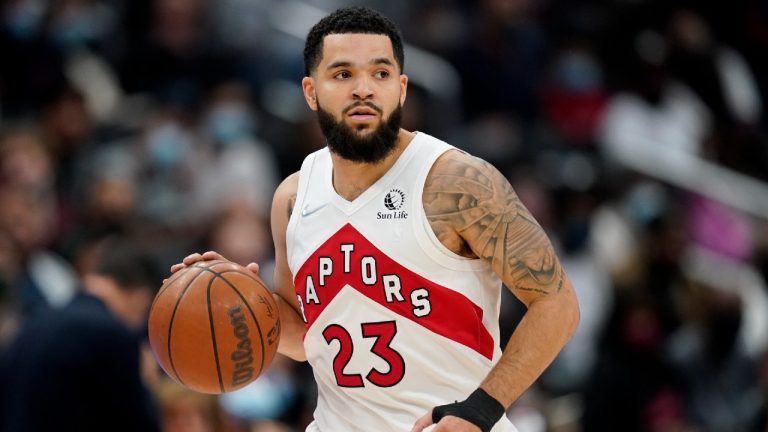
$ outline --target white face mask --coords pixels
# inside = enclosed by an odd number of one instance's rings
[[[51,35],[54,41],[62,48],[74,48],[82,46],[97,39],[101,31],[102,24],[99,19],[96,13],[88,8],[81,8],[63,14],[57,18],[53,24],[51,31]]]
[[[25,40],[31,39],[36,36],[39,30],[45,10],[45,5],[40,0],[22,0],[12,6],[7,10],[3,19],[4,26],[14,38]]]
[[[253,117],[247,107],[240,104],[232,103],[217,105],[208,114],[205,121],[205,131],[208,136],[217,142],[223,144],[227,144],[252,137],[255,126]]]
[[[154,166],[161,169],[172,169],[178,165],[186,156],[191,149],[192,145],[192,138],[188,132],[175,123],[170,122],[162,125],[152,130],[147,137],[146,142],[149,153],[150,159]]]

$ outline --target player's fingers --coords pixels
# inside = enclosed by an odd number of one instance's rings
[[[412,429],[411,432],[420,432],[424,430],[424,428],[433,424],[431,411],[423,416],[417,420]]]
[[[182,263],[179,263],[172,265],[170,269],[171,273],[174,273],[180,270],[185,267],[186,267],[186,265]]]
[[[181,262],[185,265],[191,265],[201,260],[202,260],[202,255],[198,253],[194,253],[185,257]]]
[[[247,265],[246,268],[255,274],[258,275],[260,268],[259,264],[255,263],[252,262]]]
[[[205,260],[223,260],[227,259],[217,252],[213,251],[208,251],[202,254],[202,259]]]

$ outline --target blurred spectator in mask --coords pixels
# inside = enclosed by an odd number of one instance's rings
[[[197,179],[202,168],[203,152],[201,146],[204,144],[195,133],[194,126],[186,116],[174,110],[160,108],[149,120],[139,136],[137,142],[131,143],[134,158],[138,159],[139,177],[139,193],[142,198],[138,203],[137,214],[147,223],[177,228],[185,225],[199,223],[202,216],[195,213],[195,188],[198,184]]]
[[[109,3],[95,0],[58,0],[50,3],[46,16],[46,26],[49,37],[61,50],[68,51],[86,47],[97,47],[114,28],[116,24],[116,18],[115,11],[111,9]]]
[[[113,431],[150,432],[158,430],[157,417],[152,400],[141,379],[140,366],[140,332],[144,326],[158,276],[150,259],[124,239],[111,238],[101,244],[95,266],[82,277],[82,290],[64,309],[36,317],[25,324],[3,357],[0,376],[2,397],[0,423],[4,432],[63,431]]]
[[[594,144],[595,134],[599,120],[608,97],[603,81],[603,71],[589,44],[576,42],[560,48],[556,53],[547,78],[543,84],[542,95],[543,113],[565,143],[578,146],[586,146]]]
[[[60,307],[67,303],[75,291],[76,280],[70,265],[50,250],[57,228],[57,195],[54,187],[55,171],[50,155],[43,143],[41,133],[32,126],[9,127],[0,138],[0,229],[8,236],[18,253],[19,270],[7,284],[23,314],[27,316],[55,307]]]
[[[202,130],[200,134],[209,145],[205,146],[207,157],[198,176],[200,195],[196,201],[200,206],[199,213],[206,215],[216,215],[233,207],[244,206],[262,217],[267,217],[273,194],[278,182],[277,161],[274,153],[270,147],[258,138],[258,118],[252,107],[251,96],[248,86],[238,82],[228,82],[214,88],[210,95],[201,123]]]

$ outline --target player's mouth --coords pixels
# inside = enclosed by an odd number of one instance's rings
[[[370,108],[366,107],[358,107],[354,108],[347,113],[347,116],[355,122],[369,122],[373,120],[378,116],[378,112]]]
[[[347,117],[354,123],[368,123],[374,120],[383,113],[381,109],[370,101],[357,101],[344,109],[343,114]]]

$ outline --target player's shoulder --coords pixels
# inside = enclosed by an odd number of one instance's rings
[[[278,186],[275,191],[272,204],[273,217],[275,211],[278,209],[287,209],[289,215],[295,203],[299,184],[299,172],[295,172],[284,179]]]
[[[285,178],[278,186],[276,190],[275,195],[289,195],[293,194],[295,195],[298,189],[299,181],[299,171],[296,171]]]
[[[480,181],[481,183],[502,175],[495,167],[488,162],[471,154],[459,149],[453,148],[445,152],[436,159],[429,172],[427,178],[427,185],[430,185],[432,180],[439,178],[468,179]]]

